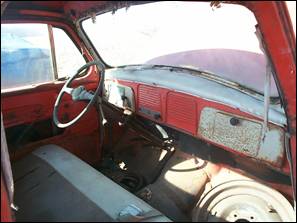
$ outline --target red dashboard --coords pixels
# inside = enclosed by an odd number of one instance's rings
[[[151,85],[129,81],[116,79],[111,81],[118,84],[132,89],[134,96],[134,105],[136,114],[149,119],[160,124],[168,126],[186,133],[229,151],[235,152],[239,155],[247,155],[255,159],[259,159],[276,168],[289,174],[289,168],[287,164],[283,162],[285,160],[284,151],[284,131],[282,127],[269,123],[270,130],[278,133],[279,135],[274,144],[278,144],[276,152],[271,148],[271,144],[267,143],[261,143],[260,135],[263,120],[257,117],[226,105],[195,96],[169,89]],[[222,140],[209,137],[204,131],[216,131],[214,125],[208,124],[210,129],[206,130],[202,128],[206,121],[205,120],[209,119],[208,123],[213,123],[216,119],[211,117],[211,111],[216,111],[217,113],[226,117],[234,117],[242,121],[243,127],[231,127],[228,129],[218,129],[221,131],[231,131],[231,136],[221,132]],[[277,153],[277,157],[272,157],[266,154],[274,152]],[[246,150],[243,148],[245,144],[252,145]],[[258,129],[259,134],[257,136],[257,126],[261,128]],[[270,138],[265,141],[274,141]],[[271,137],[275,137],[276,135],[272,133]],[[253,150],[252,146],[253,142],[255,145]],[[228,126],[229,122],[224,124]]]

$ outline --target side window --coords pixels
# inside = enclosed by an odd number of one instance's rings
[[[24,86],[51,81],[55,80],[54,79],[52,63],[51,50],[49,39],[48,28],[47,24],[1,24],[1,90],[11,88]]]
[[[57,79],[63,78],[74,74],[80,67],[86,63],[84,58],[76,46],[64,30],[45,24],[23,24],[1,24],[1,92],[12,88],[29,86],[42,83],[51,82]]]
[[[57,72],[58,78],[61,78],[72,75],[81,67],[86,63],[86,62],[82,55],[71,39],[69,37],[62,29],[57,28],[53,28],[53,34],[55,47],[55,51],[57,67]]]

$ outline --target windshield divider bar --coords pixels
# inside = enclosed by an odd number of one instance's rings
[[[48,30],[50,43],[52,59],[53,70],[54,74],[54,79],[57,80],[58,80],[57,64],[56,60],[56,56],[54,40],[52,25],[48,25]]]

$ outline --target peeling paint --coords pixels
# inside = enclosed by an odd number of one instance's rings
[[[264,115],[264,102],[252,96],[230,87],[228,87],[217,82],[192,74],[184,69],[177,69],[179,70],[158,67],[146,66],[145,67],[141,66],[131,66],[127,67],[110,69],[106,70],[106,79],[115,79],[131,81],[151,85],[155,84],[157,86],[181,92],[213,101],[225,104],[263,119]],[[269,122],[271,122],[281,126],[285,126],[287,122],[285,113],[284,112],[280,105],[270,106],[269,113]]]
[[[224,146],[245,154],[257,159],[265,161],[279,167],[281,166],[284,158],[284,133],[281,129],[274,126],[269,126],[269,129],[263,142],[261,138],[263,123],[236,116],[241,122],[236,126],[232,126],[229,122],[230,118],[235,116],[231,114],[227,114],[215,109],[206,107],[201,112],[200,122],[198,134],[211,141]]]

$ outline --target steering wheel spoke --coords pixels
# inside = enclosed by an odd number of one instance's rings
[[[79,69],[71,78],[67,80],[60,92],[58,96],[54,105],[53,114],[53,120],[56,126],[60,128],[65,128],[70,126],[74,124],[87,112],[98,97],[100,91],[102,91],[104,78],[104,65],[99,61],[93,61],[86,64]],[[72,120],[67,123],[60,123],[59,119],[58,118],[58,108],[59,106],[64,92],[72,96],[72,99],[75,101],[84,100],[89,101],[85,108]],[[80,86],[76,88],[72,88],[68,87],[77,76],[84,70],[94,65],[96,65],[99,71],[100,71],[101,77],[96,90],[93,95],[82,86]]]

